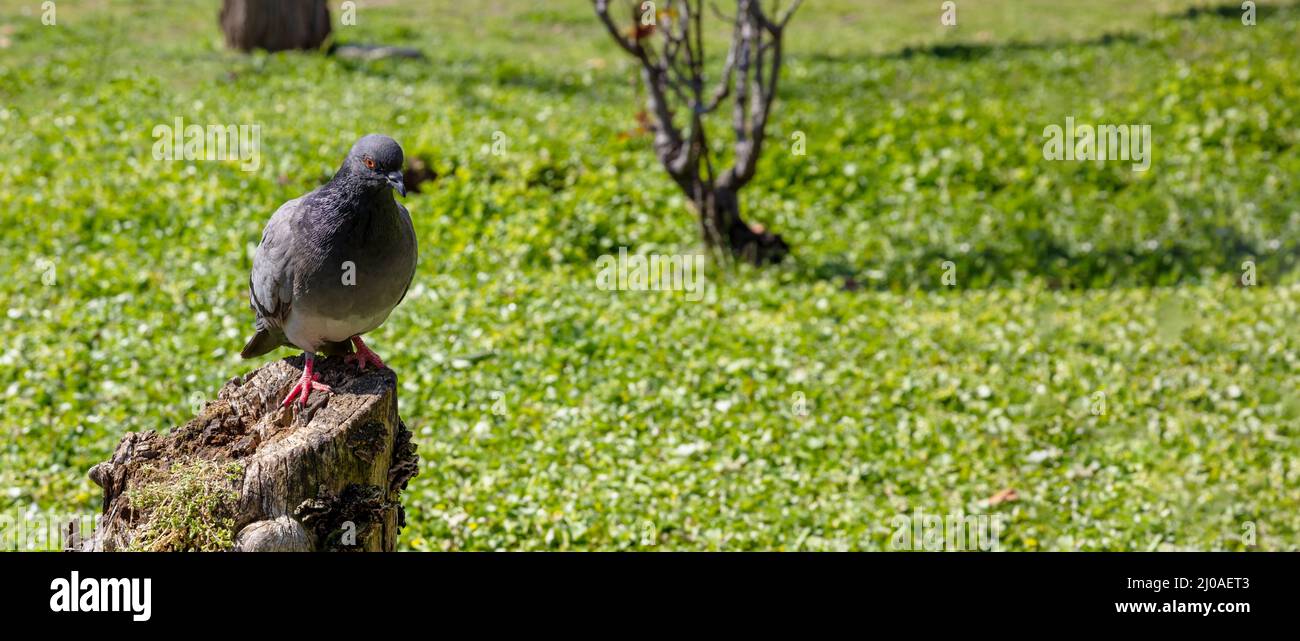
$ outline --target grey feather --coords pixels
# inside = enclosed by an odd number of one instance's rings
[[[281,345],[294,345],[308,352],[347,353],[349,338],[377,328],[404,297],[414,274],[418,252],[414,228],[408,211],[393,199],[392,189],[400,189],[402,150],[391,138],[371,135],[358,140],[332,180],[311,193],[283,204],[269,220],[254,257],[250,286],[250,304],[256,316],[256,333],[241,354],[246,358],[264,354]]]

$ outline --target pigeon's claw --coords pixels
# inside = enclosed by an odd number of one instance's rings
[[[282,402],[281,407],[289,406],[296,400],[301,407],[306,405],[311,391],[318,391],[332,393],[333,389],[324,384],[318,382],[318,376],[314,371],[313,360],[309,357],[305,362],[303,375]]]
[[[310,391],[319,391],[328,393],[332,393],[332,388],[314,380],[309,380],[304,376],[292,389],[282,402],[282,407],[288,406],[296,400],[300,406],[305,406],[310,393]]]
[[[382,369],[387,367],[377,354],[368,348],[361,339],[359,335],[351,338],[357,352],[345,356],[345,362],[350,363],[356,363],[361,371],[365,370],[367,365],[372,365],[378,369]]]

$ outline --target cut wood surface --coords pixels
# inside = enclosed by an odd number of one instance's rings
[[[419,469],[416,449],[398,412],[396,375],[389,369],[360,371],[336,357],[317,361],[322,383],[332,386],[334,393],[313,392],[309,404],[301,409],[280,407],[280,402],[301,375],[302,356],[270,363],[246,375],[229,380],[195,418],[165,435],[155,432],[126,433],[109,460],[92,467],[88,476],[104,490],[103,517],[91,539],[73,544],[86,551],[138,549],[232,549],[242,551],[393,550],[405,518],[398,495]]]

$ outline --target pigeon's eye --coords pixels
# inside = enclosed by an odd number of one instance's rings
[[[367,168],[374,169],[375,167],[375,161],[369,157],[364,158],[364,162]]]

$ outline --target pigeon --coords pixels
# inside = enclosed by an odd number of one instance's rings
[[[314,371],[315,354],[345,355],[348,363],[355,362],[363,372],[368,364],[383,369],[384,363],[362,340],[360,336],[379,327],[403,299],[414,275],[418,256],[417,241],[411,217],[391,192],[406,196],[402,168],[404,154],[398,143],[388,136],[373,134],[358,139],[331,180],[312,192],[282,204],[267,223],[254,257],[249,287],[250,306],[255,314],[255,334],[240,352],[243,359],[258,357],[284,345],[304,350],[303,375],[280,405],[305,404],[312,391],[333,392],[319,381]]]

